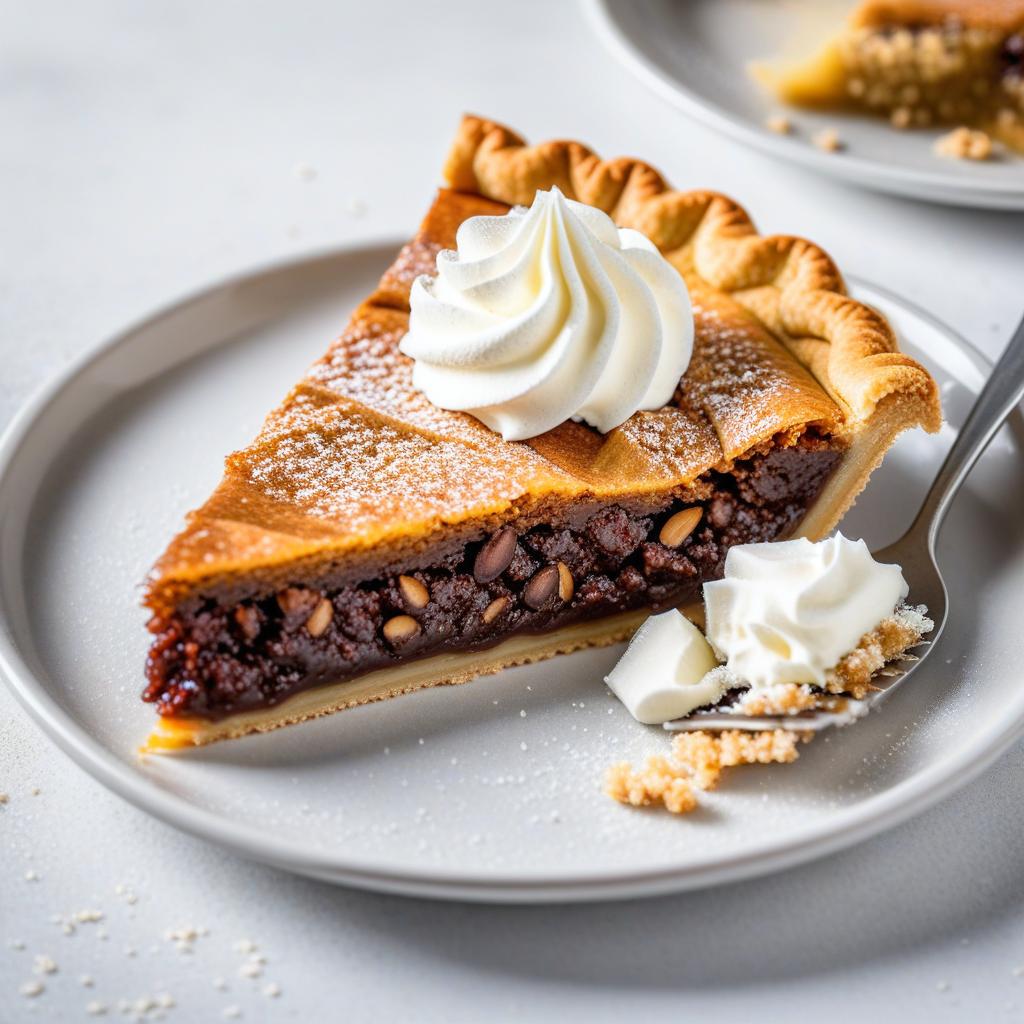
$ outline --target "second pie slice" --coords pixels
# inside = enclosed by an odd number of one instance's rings
[[[967,127],[983,130],[1018,152],[1024,152],[1024,0],[859,0],[837,32],[816,54],[797,62],[755,63],[753,74],[785,102],[800,106],[863,112],[886,116],[896,128],[961,127],[939,144],[939,153],[978,159],[989,158],[992,146],[985,135],[980,149],[959,151],[955,140],[971,138]]]
[[[846,296],[841,276],[825,252],[800,238],[759,236],[741,207],[715,192],[673,192],[653,169],[637,160],[601,160],[579,143],[554,142],[532,147],[498,124],[467,116],[446,163],[446,181],[418,232],[335,342],[270,416],[252,445],[228,457],[223,481],[154,566],[146,593],[153,635],[144,696],[160,714],[147,749],[160,750],[244,735],[437,684],[458,683],[501,668],[627,637],[650,611],[694,601],[705,580],[719,577],[731,545],[793,536],[823,537],[839,521],[899,432],[915,425],[936,431],[940,420],[936,384],[922,367],[898,351],[892,330],[880,314]],[[527,441],[507,441],[469,413],[441,410],[413,385],[413,362],[398,349],[409,328],[410,291],[417,276],[433,274],[439,252],[456,248],[456,231],[469,217],[502,215],[554,188],[646,236],[685,279],[693,305],[694,349],[688,368],[667,405],[635,414],[606,433],[570,419]]]

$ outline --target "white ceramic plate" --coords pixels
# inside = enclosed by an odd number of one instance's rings
[[[529,901],[604,898],[677,890],[765,872],[840,848],[914,814],[974,775],[1023,730],[1024,704],[1019,598],[1024,589],[1024,493],[1019,442],[1004,431],[973,475],[944,532],[943,558],[951,588],[952,620],[929,666],[876,717],[808,746],[796,765],[735,772],[700,811],[683,819],[619,807],[601,793],[605,765],[666,748],[670,737],[635,723],[600,683],[618,652],[591,651],[503,673],[463,687],[434,689],[287,729],[178,756],[136,759],[153,711],[138,700],[147,641],[138,585],[188,509],[202,501],[219,477],[224,453],[245,443],[286,388],[344,324],[349,310],[372,287],[397,245],[350,249],[242,277],[174,306],[96,349],[35,400],[10,427],[0,447],[0,668],[21,702],[61,749],[113,790],[159,818],[251,857],[312,876],[381,890],[483,900]],[[878,545],[895,538],[910,517],[952,434],[908,436],[900,442],[845,525]],[[909,349],[926,361],[941,381],[950,421],[959,424],[985,371],[981,360],[951,333],[892,297],[862,284],[856,290],[895,318]]]
[[[781,136],[766,129],[766,117],[784,110],[749,78],[747,67],[751,60],[769,58],[780,53],[807,52],[841,21],[850,0],[586,0],[594,24],[610,51],[654,90],[689,115],[743,143],[859,186],[956,205],[1024,210],[1024,158],[1010,155],[984,163],[943,160],[932,153],[937,131],[898,132],[875,118],[785,110],[797,129],[793,136]],[[836,127],[848,147],[841,153],[823,153],[812,144],[811,138],[824,127]]]

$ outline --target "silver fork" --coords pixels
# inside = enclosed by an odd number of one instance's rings
[[[874,680],[879,689],[863,700],[848,699],[840,711],[811,710],[794,715],[758,717],[714,710],[693,713],[689,717],[664,724],[667,730],[678,731],[741,729],[755,731],[785,728],[813,731],[850,723],[877,705],[922,666],[942,633],[948,616],[947,590],[935,559],[936,538],[948,509],[971,469],[1001,426],[1024,397],[1024,323],[1023,319],[976,401],[929,490],[912,525],[898,541],[872,554],[881,562],[899,564],[909,585],[909,603],[926,605],[935,625],[921,656],[909,655],[887,666],[885,674]]]

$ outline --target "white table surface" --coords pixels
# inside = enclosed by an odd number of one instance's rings
[[[0,427],[36,387],[84,349],[154,308],[230,273],[311,249],[410,233],[426,207],[450,136],[463,108],[504,120],[535,139],[575,134],[606,154],[642,154],[680,185],[712,186],[740,197],[763,229],[806,234],[826,245],[845,269],[887,284],[955,327],[991,355],[1006,342],[1024,303],[1024,217],[919,204],[846,189],[739,148],[682,118],[608,59],[574,4],[346,4],[320,0],[279,2],[8,2],[0,12]],[[405,1021],[706,1019],[733,1021],[809,1019],[817,1012],[832,1020],[1024,1020],[1024,745],[1018,745],[975,783],[914,821],[840,855],[764,880],[655,901],[562,908],[495,908],[418,902],[327,887],[244,862],[156,822],[108,793],[53,749],[3,691],[0,707],[0,866],[0,1021],[83,1019],[93,998],[109,1005],[170,993],[167,1020],[212,1021],[236,1006],[246,1020]],[[262,978],[242,978],[236,941],[248,938],[268,959]],[[18,994],[40,953],[58,964],[34,1000]],[[93,907],[106,915],[66,936],[54,918]],[[175,951],[166,930],[205,925],[192,954]],[[278,999],[261,993],[268,981],[281,985]]]

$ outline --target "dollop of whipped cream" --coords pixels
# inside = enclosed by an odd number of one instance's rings
[[[863,540],[853,541],[839,534],[815,544],[806,539],[734,546],[727,555],[723,580],[705,583],[706,636],[735,678],[756,688],[782,683],[825,683],[827,671],[858,646],[861,637],[891,615],[909,591],[900,567],[876,562]]]
[[[605,681],[635,719],[644,724],[659,724],[687,715],[696,708],[717,701],[728,686],[728,677],[713,672],[717,665],[714,653],[699,629],[675,609],[647,618],[634,635],[627,649]]]
[[[410,328],[399,348],[414,360],[413,383],[436,407],[469,412],[509,441],[535,437],[571,418],[585,421],[602,432],[610,431],[637,411],[658,408],[669,402],[691,358],[694,326],[689,294],[681,276],[640,231],[617,227],[603,211],[569,199],[555,188],[537,193],[531,208],[513,208],[507,215],[470,217],[457,229],[457,251],[442,251],[437,258],[437,277],[421,275],[412,286]]]

